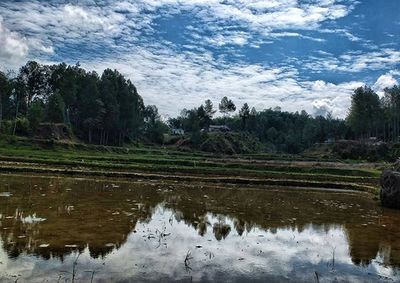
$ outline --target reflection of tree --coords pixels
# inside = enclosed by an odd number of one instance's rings
[[[204,236],[207,232],[207,226],[211,225],[210,224],[210,223],[207,216],[200,216],[199,219],[199,221],[197,225],[198,234],[201,236]]]
[[[226,223],[218,223],[213,226],[213,231],[216,239],[221,240],[226,238],[233,228],[241,236],[245,231],[249,232],[256,227],[275,233],[281,228],[295,230],[301,233],[305,229],[311,227],[316,230],[322,230],[328,233],[331,228],[336,226],[344,228],[348,235],[350,253],[354,263],[367,264],[379,254],[383,257],[384,261],[393,265],[400,265],[400,243],[393,233],[382,233],[382,223],[387,228],[392,227],[393,231],[398,231],[398,224],[392,223],[386,223],[390,218],[392,222],[400,221],[398,214],[392,214],[388,217],[379,218],[375,215],[369,215],[368,213],[376,212],[377,207],[374,201],[356,194],[335,194],[320,192],[309,193],[302,191],[280,192],[276,191],[268,192],[261,190],[229,190],[208,188],[195,190],[175,190],[181,196],[173,202],[167,202],[166,206],[178,212],[181,220],[197,229],[204,218],[210,213],[215,216],[222,215],[233,220],[233,227],[228,228]],[[371,220],[375,223],[367,226],[360,225]],[[204,198],[205,194],[209,198]],[[384,224],[382,219],[386,219]],[[387,247],[397,247],[391,249]]]
[[[24,252],[41,256],[46,259],[53,257],[63,258],[74,250],[82,251],[87,247],[92,258],[103,257],[116,248],[117,249],[125,243],[129,234],[135,227],[138,221],[145,221],[151,219],[155,206],[162,201],[161,196],[152,193],[152,190],[138,188],[133,193],[124,188],[120,188],[107,182],[96,182],[84,180],[62,179],[32,178],[23,183],[11,178],[6,181],[10,184],[8,190],[14,191],[12,197],[0,199],[0,223],[2,228],[0,233],[4,246],[10,257],[17,257]],[[31,215],[46,219],[40,222]],[[27,222],[26,218],[32,220]]]
[[[234,227],[236,230],[238,234],[238,235],[242,236],[243,232],[245,231],[245,227],[246,223],[245,222],[241,220],[235,219],[234,222]]]
[[[346,225],[346,229],[348,238],[350,254],[353,262],[356,264],[365,266],[371,263],[371,260],[376,258],[378,256],[383,260],[382,264],[387,265],[400,265],[400,245],[398,227],[398,223],[399,219],[397,213],[394,211],[386,211],[386,215],[377,217],[377,223],[380,227],[366,223],[355,225]],[[364,221],[371,218],[364,218]],[[393,230],[396,231],[394,234]]]
[[[349,247],[350,255],[354,264],[365,266],[369,265],[371,262],[371,260],[375,258],[379,250],[379,237],[376,233],[370,232],[366,236],[364,229],[361,227],[354,227],[349,225],[347,228],[347,233],[349,241]]]
[[[367,264],[379,254],[383,257],[385,264],[400,265],[400,243],[398,239],[398,215],[385,211],[384,216],[368,215],[367,211],[376,211],[376,205],[372,200],[356,195],[299,192],[295,191],[285,192],[258,190],[236,190],[217,188],[185,188],[176,184],[173,191],[165,189],[165,184],[140,185],[120,184],[121,188],[108,182],[96,182],[88,180],[32,178],[22,184],[21,180],[9,178],[7,191],[13,192],[13,197],[0,199],[1,228],[0,233],[6,250],[10,257],[17,257],[23,252],[42,256],[43,258],[58,257],[62,259],[73,250],[81,250],[88,248],[92,258],[104,257],[114,249],[122,246],[126,241],[129,234],[139,222],[150,221],[155,210],[159,205],[174,212],[170,220],[182,221],[194,229],[202,236],[206,235],[210,227],[218,242],[230,237],[232,230],[241,235],[257,227],[275,233],[280,229],[296,229],[300,232],[308,227],[328,231],[334,226],[344,227],[347,232],[350,252],[353,262],[359,264]],[[36,214],[47,221],[28,223],[20,219]],[[219,221],[211,224],[209,215],[215,216]],[[75,244],[77,248],[65,247],[66,244]],[[50,244],[49,248],[41,248],[40,244]],[[366,226],[360,225],[367,222],[373,223]]]
[[[231,229],[230,225],[224,223],[218,222],[213,225],[213,232],[215,236],[215,238],[219,241],[226,238],[229,234],[231,230]]]

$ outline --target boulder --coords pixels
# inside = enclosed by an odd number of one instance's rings
[[[382,175],[380,180],[381,186],[380,197],[382,206],[395,209],[400,209],[400,158],[392,168],[385,170]]]

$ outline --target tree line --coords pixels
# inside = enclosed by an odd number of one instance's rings
[[[71,127],[75,135],[84,141],[90,143],[114,145],[120,145],[124,142],[133,141],[143,136],[149,137],[156,140],[160,138],[160,117],[157,109],[154,105],[146,106],[133,83],[115,70],[107,69],[100,75],[93,71],[89,73],[78,65],[72,66],[64,64],[52,65],[42,65],[34,61],[30,61],[20,69],[18,73],[12,77],[0,72],[0,131],[6,134],[33,135],[41,123],[45,122],[52,123],[65,123]]]
[[[367,86],[357,88],[353,93],[351,105],[347,119],[355,134],[355,138],[360,139],[365,139],[373,137],[383,141],[398,142],[400,137],[400,86],[394,85],[393,87],[384,89],[384,95],[380,98],[377,93]]]
[[[169,126],[175,128],[182,128],[186,131],[192,133],[192,139],[194,143],[200,142],[201,129],[206,129],[210,124],[217,125],[227,125],[232,131],[239,132],[244,132],[252,135],[258,138],[260,142],[269,146],[271,150],[284,151],[284,152],[297,153],[307,148],[316,143],[323,143],[330,139],[335,140],[349,138],[352,134],[351,130],[346,121],[332,118],[331,114],[326,117],[319,116],[314,118],[305,111],[292,113],[282,111],[278,106],[274,109],[266,109],[262,111],[257,111],[253,106],[252,108],[246,103],[240,108],[237,114],[231,115],[235,112],[236,107],[232,101],[224,96],[218,106],[221,116],[213,118],[217,111],[210,100],[206,100],[200,107],[189,110],[184,109],[178,117],[168,119]]]
[[[143,140],[162,144],[164,135],[169,128],[183,128],[194,145],[199,144],[210,125],[226,125],[234,131],[246,133],[255,137],[262,143],[274,150],[294,153],[299,152],[317,143],[342,139],[368,139],[372,137],[384,141],[398,142],[400,134],[400,86],[385,89],[384,94],[381,98],[368,86],[357,88],[352,95],[350,108],[346,119],[335,119],[330,115],[313,117],[304,111],[292,113],[282,111],[279,107],[259,111],[245,103],[238,111],[234,102],[225,95],[216,108],[209,99],[198,107],[191,109],[183,109],[180,115],[163,122],[155,105],[145,105],[134,84],[116,70],[106,69],[101,75],[84,70],[79,64],[72,66],[64,64],[43,65],[31,60],[12,76],[0,72],[0,130],[2,134],[17,135],[34,135],[41,123],[62,123],[68,125],[76,136],[85,142],[106,145],[121,145],[128,142]]]

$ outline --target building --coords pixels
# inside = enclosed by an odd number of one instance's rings
[[[173,128],[172,130],[171,128],[171,133],[172,135],[176,135],[183,136],[185,133],[183,129],[181,128]]]

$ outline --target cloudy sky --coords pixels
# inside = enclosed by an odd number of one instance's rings
[[[177,115],[181,109],[198,106],[209,97],[216,105],[224,95],[233,99],[239,108],[245,101],[259,110],[278,106],[287,111],[305,110],[313,114],[323,114],[330,110],[337,117],[345,117],[350,100],[350,94],[355,87],[365,84],[372,85],[377,92],[400,81],[400,0],[166,0],[127,0],[123,1],[101,0],[50,1],[0,0],[0,70],[16,69],[30,59],[46,63],[65,62],[71,64],[79,62],[83,67],[101,72],[104,68],[116,68],[132,80],[147,104],[156,104],[163,115]]]

